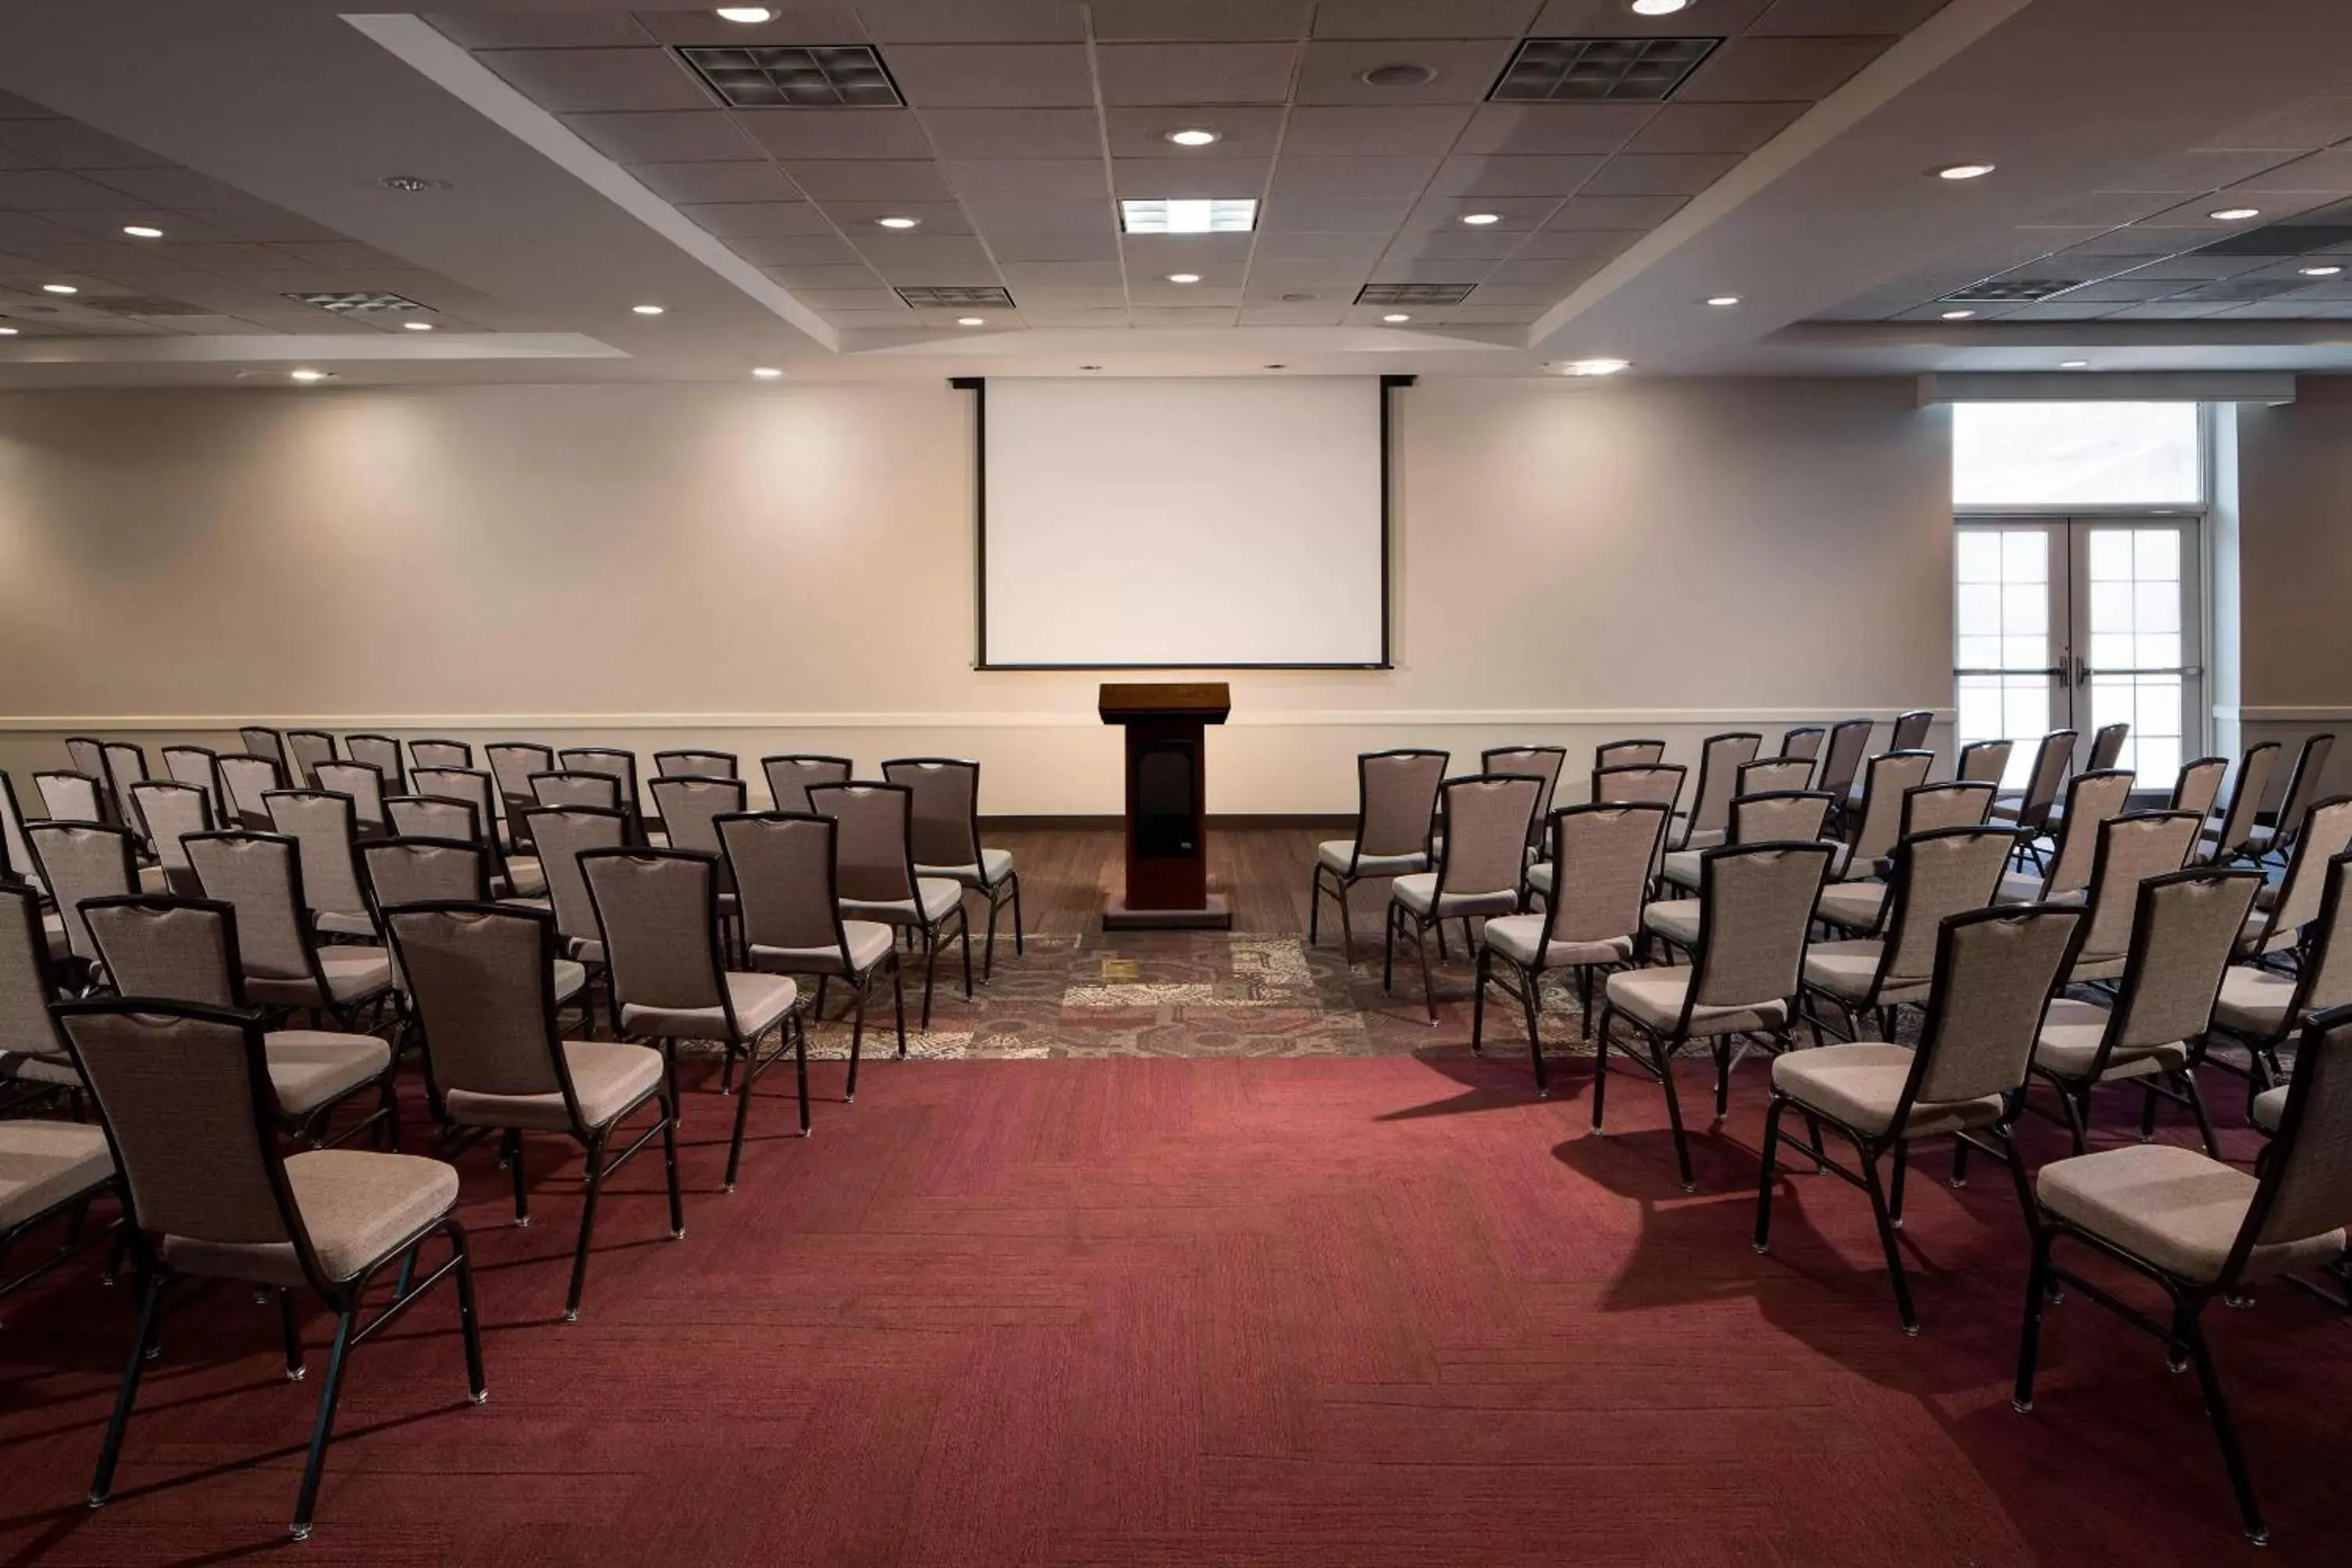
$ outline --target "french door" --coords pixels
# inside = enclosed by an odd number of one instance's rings
[[[2182,760],[2202,743],[2201,591],[2198,525],[2194,518],[2143,517],[1961,519],[1956,546],[1956,679],[1959,741],[2007,737],[2017,742],[2003,787],[2022,788],[2039,736],[2060,727],[2080,731],[2075,766],[2084,765],[2095,730],[2117,721],[2131,726],[2118,765],[2136,770],[2139,789],[2170,788]]]

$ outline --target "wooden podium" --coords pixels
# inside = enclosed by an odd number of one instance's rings
[[[1114,898],[1104,913],[1104,929],[1231,929],[1232,914],[1226,900],[1206,889],[1203,769],[1204,725],[1223,723],[1231,709],[1226,683],[1103,684],[1097,705],[1103,721],[1125,729],[1126,881],[1124,898]]]

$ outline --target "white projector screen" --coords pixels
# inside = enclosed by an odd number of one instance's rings
[[[980,664],[996,668],[1380,667],[1386,662],[1383,387],[1378,376],[1294,379],[992,379],[983,384]]]

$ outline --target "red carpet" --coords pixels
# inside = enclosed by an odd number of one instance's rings
[[[2008,1408],[2026,1248],[2009,1184],[1993,1166],[1955,1193],[1936,1152],[1915,1173],[1908,1229],[1925,1334],[1899,1332],[1861,1194],[1829,1177],[1790,1177],[1769,1258],[1749,1249],[1762,1074],[1744,1068],[1727,1131],[1700,1143],[1700,1194],[1675,1186],[1654,1086],[1612,1084],[1611,1138],[1585,1136],[1587,1067],[1563,1068],[1559,1100],[1531,1102],[1522,1058],[1483,1063],[1444,1058],[871,1062],[858,1106],[821,1100],[814,1140],[784,1139],[786,1072],[767,1080],[740,1193],[719,1192],[727,1101],[688,1094],[688,1238],[666,1239],[653,1160],[630,1166],[608,1197],[582,1323],[560,1324],[577,1170],[539,1161],[534,1226],[514,1230],[487,1149],[462,1157],[486,1321],[490,1402],[466,1405],[451,1296],[426,1302],[354,1360],[307,1563],[1227,1564],[1900,1563],[2337,1562],[2352,1453],[2352,1323],[2283,1287],[2210,1321],[2274,1531],[2265,1560],[2243,1545],[2192,1379],[2167,1374],[2158,1346],[2085,1301],[2053,1312],[2038,1411]],[[273,1312],[221,1286],[168,1322],[108,1510],[81,1504],[130,1326],[130,1290],[101,1291],[91,1256],[11,1302],[0,1337],[0,1562],[58,1563],[224,1563],[278,1546],[324,1363],[324,1318],[310,1320],[312,1382],[281,1380]],[[2035,1124],[2037,1159],[2060,1142]]]

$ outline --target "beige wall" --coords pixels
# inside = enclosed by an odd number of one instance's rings
[[[246,718],[492,738],[524,733],[635,745],[843,751],[865,763],[906,751],[980,756],[987,810],[1008,813],[1116,810],[1116,739],[1094,722],[1092,675],[973,671],[970,397],[935,384],[755,388],[578,386],[6,395],[0,414],[0,767],[61,766],[60,735],[79,729],[212,738]],[[1375,746],[1559,741],[1580,758],[1601,738],[1659,732],[1685,752],[1709,730],[1949,704],[1948,423],[1899,380],[1624,384],[1454,379],[1398,394],[1396,670],[1236,674],[1234,722],[1212,741],[1211,807],[1229,813],[1349,810],[1355,752]]]
[[[2237,414],[2239,636],[2238,703],[2217,705],[2217,735],[2236,722],[2241,746],[2276,740],[2291,752],[2314,731],[2331,731],[2340,737],[2321,787],[2331,794],[2352,790],[2352,615],[2347,608],[2352,584],[2352,377],[2304,377],[2292,405],[2241,405]]]

